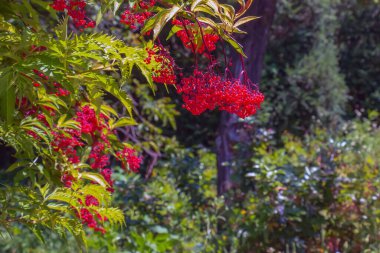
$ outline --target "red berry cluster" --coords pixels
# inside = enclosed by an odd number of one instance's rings
[[[249,83],[245,85],[236,79],[225,79],[217,75],[212,71],[204,73],[198,70],[195,70],[193,76],[181,79],[181,84],[177,91],[178,93],[182,94],[182,96],[184,103],[183,107],[195,115],[198,115],[207,110],[212,110],[216,108],[235,114],[242,118],[255,114],[264,100],[264,96],[251,84]]]
[[[157,3],[155,2],[157,1],[153,0],[141,1],[133,5],[132,9],[127,9],[121,14],[121,18],[120,22],[126,25],[130,28],[132,29],[136,29],[138,24],[139,25],[143,25],[146,19],[147,19],[152,16],[152,12],[148,11]]]
[[[47,50],[47,47],[43,46],[40,46],[32,45],[30,49],[30,52],[41,52]]]
[[[98,222],[95,218],[93,214],[86,208],[81,208],[79,213],[77,213],[77,216],[81,219],[83,224],[85,224],[89,227],[93,229],[102,233],[102,234],[106,233],[106,230],[102,227],[100,226]],[[102,221],[105,220],[105,217],[103,217],[97,213],[96,215],[97,215],[98,220]],[[96,201],[97,201],[96,198],[93,197]],[[92,197],[92,196],[89,195],[88,197]]]
[[[220,39],[218,35],[211,33],[206,33],[206,24],[201,24],[203,32],[203,38],[199,39],[196,39],[197,36],[202,36],[196,28],[195,24],[191,23],[189,20],[185,20],[181,21],[176,19],[172,19],[172,24],[178,27],[183,28],[175,33],[180,39],[185,47],[192,50],[192,51],[200,54],[210,52],[216,50],[216,44]],[[195,47],[195,52],[193,51]],[[199,41],[199,43],[196,42]]]
[[[37,75],[42,79],[44,80],[48,80],[50,78],[42,72],[38,71],[37,69],[33,69],[33,72]]]
[[[77,212],[77,216],[81,219],[83,224],[85,224],[89,227],[104,234],[106,231],[104,228],[99,225],[98,221],[104,221],[108,219],[98,213],[96,213],[97,220],[96,218],[95,220],[95,216],[90,212],[88,208],[80,208],[79,212]],[[94,196],[88,195],[87,195],[85,199],[85,203],[84,206],[88,207],[95,206],[99,206],[99,201]],[[79,200],[79,204],[84,205],[83,204],[82,200]]]
[[[66,157],[67,157],[70,163],[76,164],[80,162],[80,158],[78,154],[77,153],[77,148],[85,145],[84,144],[80,139],[81,135],[80,131],[75,130],[71,129],[66,129],[64,133],[60,133],[58,132],[52,131],[52,134],[54,137],[52,144],[54,151],[62,154]]]
[[[103,177],[109,186],[106,190],[113,192],[112,170],[109,168],[110,162],[109,153],[117,153],[116,158],[121,161],[123,168],[138,173],[142,159],[136,155],[136,151],[131,148],[116,149],[111,143],[113,132],[109,126],[109,117],[101,112],[99,116],[91,106],[78,103],[73,107],[75,114],[71,119],[77,123],[78,129],[62,127],[58,128],[56,124],[50,125],[47,120],[46,111],[51,117],[51,122],[55,122],[59,117],[53,109],[45,106],[40,107],[31,105],[25,97],[16,101],[18,107],[25,117],[31,116],[36,118],[50,130],[54,140],[51,143],[52,149],[58,156],[65,157],[70,164],[79,164],[83,158],[82,147],[87,146],[92,147],[86,161],[92,169],[97,170]],[[104,233],[105,231],[98,221],[104,221],[107,217],[102,217],[98,214],[93,212],[87,207],[94,206],[98,206],[99,202],[94,196],[86,195],[84,203],[79,199],[80,208],[77,214],[83,223],[97,231]],[[33,71],[38,77],[40,83],[34,82],[34,86],[39,87],[41,82],[49,93],[56,96],[68,96],[70,92],[62,88],[61,84],[53,81],[41,71],[34,69]],[[75,180],[74,176],[65,171],[60,179],[66,187],[70,188]],[[27,133],[40,142],[41,138],[36,132],[30,131]]]
[[[127,169],[127,165],[130,170],[134,172],[138,172],[139,170],[140,165],[142,161],[142,158],[137,156],[135,150],[131,148],[125,147],[122,151],[118,151],[116,154],[117,158],[121,161],[123,169]]]
[[[63,89],[61,84],[56,82],[51,82],[49,81],[49,77],[42,72],[37,70],[38,69],[33,69],[33,71],[39,78],[39,82],[36,80],[33,81],[33,86],[37,88],[41,86],[41,83],[45,84],[46,88],[48,89],[48,93],[54,94],[59,97],[65,97],[70,95],[70,91]]]
[[[147,64],[151,64],[153,59],[153,61],[157,64],[158,64],[158,68],[153,69],[152,72],[152,77],[154,81],[158,83],[169,84],[176,84],[176,76],[174,71],[175,65],[174,59],[170,56],[169,52],[161,45],[154,45],[152,49],[146,49],[148,53],[148,57],[143,61]]]
[[[86,16],[85,8],[87,4],[86,1],[80,0],[54,0],[53,4],[51,4],[51,7],[57,11],[63,11],[67,10],[68,15],[73,19],[74,23],[74,25],[78,28],[91,28],[95,27],[95,22]]]

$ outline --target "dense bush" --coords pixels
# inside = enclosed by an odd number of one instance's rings
[[[169,2],[142,1],[123,6],[121,1],[94,1],[89,6],[87,1],[62,0],[44,1],[33,0],[29,1],[2,1],[3,8],[0,12],[0,84],[0,147],[7,151],[6,163],[1,172],[0,205],[0,233],[12,234],[14,226],[22,225],[28,228],[43,242],[48,229],[53,230],[64,238],[68,232],[75,238],[82,251],[86,246],[85,227],[90,228],[96,232],[106,233],[106,225],[125,224],[124,216],[120,209],[110,206],[115,184],[112,165],[118,163],[127,172],[139,173],[142,159],[132,145],[151,155],[152,162],[143,173],[149,178],[159,152],[159,146],[151,139],[146,146],[143,134],[136,135],[136,129],[130,126],[138,125],[154,132],[160,132],[151,122],[158,117],[164,126],[168,124],[175,128],[173,117],[176,113],[165,98],[148,105],[151,100],[140,88],[131,88],[140,81],[147,83],[154,93],[157,82],[167,88],[172,85],[182,97],[183,107],[195,115],[214,109],[224,110],[244,118],[256,113],[264,99],[257,86],[250,81],[244,69],[239,77],[228,75],[230,66],[225,62],[224,71],[220,73],[215,52],[217,41],[223,40],[244,57],[243,49],[232,37],[233,33],[240,32],[239,26],[257,18],[252,16],[242,17],[253,2],[240,2],[237,11],[231,6],[213,1]],[[192,75],[184,76],[161,41],[159,36],[164,26],[171,28],[167,39],[175,35],[195,58],[195,65],[190,68]],[[105,13],[139,35],[139,43],[130,45],[114,36],[96,30]],[[207,66],[198,65],[198,56],[208,60]],[[141,97],[139,105],[133,100],[133,96]],[[88,11],[91,7],[97,14],[96,18]],[[160,145],[163,140],[157,135],[157,141]],[[121,5],[124,9],[122,13],[117,13]],[[133,118],[137,114],[138,124]],[[161,111],[159,105],[167,112]]]

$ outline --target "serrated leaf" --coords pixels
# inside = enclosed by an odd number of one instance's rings
[[[142,71],[141,72],[146,79],[149,85],[153,92],[154,92],[154,85],[153,81],[152,74],[151,70],[147,68],[147,65],[143,64],[137,64],[138,68]]]
[[[74,192],[72,191],[68,192],[68,190],[66,189],[59,188],[59,190],[57,190],[46,197],[46,200],[51,200],[60,201],[66,203],[71,206],[76,207],[78,206],[78,198],[82,197],[78,194],[74,194]]]
[[[124,91],[114,88],[116,87],[111,86],[107,86],[106,85],[105,90],[117,98],[123,105],[127,110],[130,116],[132,116],[132,102],[128,96]]]
[[[11,172],[20,167],[26,166],[26,165],[30,164],[30,161],[18,161],[14,163],[10,166],[8,168],[6,171],[7,173]]]
[[[118,114],[115,109],[112,108],[112,107],[105,104],[103,104],[102,103],[101,108],[102,113],[106,114],[107,116],[109,112],[110,113],[117,117],[118,117]]]
[[[44,244],[45,244],[45,241],[43,237],[41,229],[34,227],[29,227],[33,233],[38,239],[38,240]]]
[[[12,79],[12,77],[11,73],[7,72],[7,73],[2,75],[0,78],[0,86],[1,86],[5,87],[1,93],[0,94],[0,117],[7,125],[12,124],[12,123],[14,119],[14,115],[16,99],[16,92],[15,88],[12,84],[11,77]]]

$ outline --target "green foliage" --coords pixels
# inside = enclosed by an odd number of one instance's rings
[[[89,252],[96,252],[216,252],[223,252],[225,244],[217,233],[217,224],[224,209],[224,199],[216,197],[215,185],[216,167],[215,156],[204,149],[197,154],[185,151],[170,153],[170,158],[163,161],[155,170],[151,179],[147,180],[138,175],[126,175],[119,168],[114,175],[120,189],[114,201],[122,208],[126,216],[126,227],[121,230],[111,230],[104,236],[93,236],[88,238]],[[47,243],[45,247],[35,244],[32,238],[25,240],[21,246],[17,240],[13,242],[6,239],[0,241],[0,245],[12,245],[22,251],[28,249],[39,251],[70,252],[64,245],[68,245],[70,250],[70,243],[74,238],[67,237],[68,242],[58,238],[52,238],[56,241],[55,245]],[[172,174],[174,168],[178,169],[178,173]],[[27,231],[19,231],[19,233],[28,235]]]
[[[308,250],[331,252],[335,241],[339,238],[340,248],[347,252],[369,252],[378,248],[378,189],[380,185],[379,162],[380,132],[375,123],[377,119],[376,113],[372,113],[372,120],[367,120],[348,122],[334,134],[330,134],[323,128],[316,128],[303,139],[289,134],[283,136],[283,145],[279,147],[272,133],[263,129],[252,145],[252,157],[245,162],[246,166],[238,168],[236,177],[241,178],[240,187],[231,192],[227,204],[223,197],[217,197],[215,188],[216,172],[216,156],[206,149],[197,152],[182,151],[176,146],[176,152],[161,161],[152,178],[145,180],[139,176],[116,173],[115,178],[122,190],[117,194],[116,201],[126,213],[126,228],[121,231],[113,230],[106,236],[90,238],[88,243],[91,252],[247,252],[254,247],[257,253],[272,250],[286,252],[302,252]],[[62,241],[57,241],[56,245],[48,245],[44,248],[56,252],[66,252],[61,246]],[[24,242],[24,249],[37,249],[41,246],[35,245],[31,239],[29,243]],[[10,241],[3,240],[0,244],[11,245]]]
[[[253,252],[376,252],[380,247],[378,240],[380,175],[379,170],[380,138],[378,124],[378,33],[376,29],[379,5],[368,1],[314,1],[278,0],[277,15],[269,47],[262,86],[267,99],[261,118],[250,119],[239,124],[257,123],[253,140],[245,151],[241,145],[234,147],[241,157],[235,161],[234,188],[225,198],[216,196],[216,158],[212,148],[217,117],[208,114],[196,119],[185,113],[179,115],[177,106],[152,81],[151,71],[158,66],[145,64],[146,48],[153,47],[151,42],[138,41],[129,34],[108,35],[104,33],[71,33],[66,19],[60,20],[60,25],[53,24],[58,18],[47,2],[32,0],[23,5],[13,1],[0,1],[3,7],[0,12],[0,144],[6,144],[12,157],[4,152],[7,161],[0,170],[0,252],[78,252],[77,243],[84,251],[86,243],[90,252]],[[61,131],[78,128],[73,109],[78,99],[110,117],[108,126],[119,133],[123,140],[131,140],[144,154],[146,163],[139,175],[126,174],[114,164],[116,185],[114,198],[106,189],[109,182],[85,164],[90,150],[80,148],[82,161],[74,167],[52,149],[52,126]],[[243,18],[228,5],[210,1],[178,2],[169,0],[167,9],[160,7],[144,29],[154,29],[154,35],[167,32],[166,23],[175,16],[205,23],[216,29],[223,38],[240,52],[240,47],[229,35],[240,32],[238,26],[257,17]],[[77,216],[77,210],[88,195],[94,196],[101,204],[89,207],[92,213],[108,217],[103,225],[107,232],[104,236],[87,230]],[[72,94],[68,97],[55,97],[42,87],[33,89],[33,69],[38,69],[51,78],[63,84]],[[23,117],[19,105],[11,106],[24,96],[36,106],[48,106],[57,116],[52,116],[45,110],[47,125],[32,117]],[[107,14],[117,12],[122,1],[102,1],[102,7],[91,1],[98,12],[96,24],[107,27]],[[64,187],[60,179],[65,172],[70,172],[78,181],[70,188]],[[364,118],[343,122],[341,116],[353,115],[357,108]],[[33,45],[46,46],[47,50],[33,53],[29,50]],[[41,139],[37,143],[28,131],[35,133]],[[124,145],[112,135],[114,146]],[[252,3],[240,2],[244,10]],[[323,123],[316,128],[314,119]],[[181,61],[189,64],[188,56]],[[123,42],[121,36],[133,42]],[[168,37],[176,32],[174,26]],[[285,133],[285,129],[297,134]]]
[[[338,49],[335,42],[335,36],[337,28],[337,18],[336,11],[332,6],[338,4],[333,1],[318,1],[313,4],[313,8],[318,8],[321,12],[316,23],[317,30],[314,35],[314,41],[312,47],[306,56],[300,59],[293,68],[285,70],[289,83],[292,84],[290,93],[300,95],[303,97],[293,97],[292,100],[299,101],[299,103],[313,115],[315,115],[324,122],[330,122],[338,120],[339,116],[344,114],[344,108],[347,98],[346,94],[347,90],[344,79],[339,70],[338,57]],[[300,87],[305,89],[305,92],[299,91]],[[286,111],[293,110],[291,106]]]
[[[283,136],[283,148],[277,148],[273,137],[254,145],[251,167],[240,171],[245,186],[242,190],[245,194],[245,202],[237,207],[244,210],[244,221],[241,225],[246,234],[242,237],[242,252],[254,247],[260,252],[264,252],[270,248],[281,251],[293,248],[298,251],[310,249],[331,252],[333,248],[342,249],[346,252],[355,252],[379,248],[377,237],[378,213],[379,204],[377,191],[380,181],[380,175],[378,169],[380,162],[378,158],[379,149],[380,133],[375,121],[367,120],[346,123],[335,135],[323,128],[315,129],[303,139],[288,135]],[[339,246],[332,246],[337,238],[339,238]]]
[[[67,231],[72,234],[82,250],[86,247],[84,228],[78,216],[87,196],[92,196],[99,201],[99,205],[85,207],[88,211],[101,217],[106,217],[111,225],[124,225],[124,216],[120,209],[111,207],[111,197],[107,189],[109,185],[101,174],[89,170],[90,166],[86,163],[90,150],[85,149],[78,151],[82,156],[82,162],[75,164],[70,163],[67,157],[53,149],[53,131],[68,135],[66,131],[79,130],[78,122],[74,121],[75,111],[78,102],[83,102],[109,118],[111,129],[136,124],[132,118],[132,103],[125,91],[124,86],[131,78],[133,68],[143,69],[142,73],[147,80],[151,80],[151,70],[147,70],[144,61],[147,53],[144,48],[126,46],[124,42],[112,36],[100,33],[76,35],[68,32],[68,18],[55,28],[43,27],[36,28],[40,14],[28,4],[22,5],[14,4],[12,10],[2,13],[0,20],[0,79],[2,83],[0,93],[0,141],[14,150],[15,163],[1,172],[0,204],[1,208],[0,217],[1,233],[12,233],[14,223],[22,224],[32,230],[39,239],[44,241],[43,229],[50,229],[65,237]],[[34,73],[36,69],[47,78],[61,84],[70,92],[70,96],[55,96],[42,84],[36,89],[31,83],[41,82]],[[36,117],[30,116],[24,117],[21,102],[24,98],[36,108],[41,107],[46,124]],[[122,104],[129,116],[119,118],[118,112],[108,106],[104,97],[111,96]],[[62,175],[72,175],[74,181],[69,189],[61,184]],[[107,137],[116,140],[112,142],[113,147],[123,146],[115,137]],[[27,11],[23,8],[33,9],[27,17],[19,14]],[[32,50],[37,45],[45,49],[37,52]],[[85,137],[87,144],[91,144],[91,138]],[[54,32],[45,32],[50,29]]]
[[[339,16],[341,24],[341,28],[338,35],[340,41],[340,61],[341,71],[345,73],[346,79],[346,83],[350,91],[351,99],[348,101],[352,111],[357,110],[375,110],[379,111],[380,92],[378,84],[378,75],[377,66],[379,66],[380,52],[380,35],[377,29],[380,21],[374,17],[380,12],[380,6],[378,1],[365,1],[365,4],[357,4],[357,1],[347,1],[345,8],[341,11]]]
[[[347,92],[346,79],[340,68],[339,62],[340,56],[337,33],[342,27],[338,19],[340,8],[339,1],[279,1],[277,8],[277,12],[268,50],[267,66],[264,70],[262,90],[266,90],[266,103],[263,107],[270,115],[269,124],[281,131],[288,130],[302,134],[306,130],[317,120],[321,120],[325,124],[335,124],[346,114]]]

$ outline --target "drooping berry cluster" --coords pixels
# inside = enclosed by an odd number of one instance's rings
[[[158,66],[152,70],[152,77],[154,81],[158,83],[169,84],[176,84],[176,76],[174,71],[175,65],[174,59],[170,55],[168,51],[161,45],[154,45],[152,49],[146,49],[148,53],[148,57],[143,61],[147,64],[152,64],[153,60]]]
[[[182,98],[184,102],[183,107],[195,115],[198,115],[207,110],[213,110],[217,108],[237,115],[242,118],[255,114],[264,100],[264,97],[251,83],[243,84],[237,79],[225,79],[217,75],[212,71],[206,72],[204,73],[198,70],[195,70],[193,76],[181,79],[181,84],[177,91],[178,93],[182,94]]]
[[[136,29],[138,25],[143,25],[146,20],[147,19],[152,16],[152,12],[148,11],[156,4],[156,0],[145,0],[147,1],[142,0],[132,6],[134,7],[126,9],[121,15],[121,17],[120,22],[124,24],[131,29]]]
[[[73,19],[74,25],[78,28],[91,28],[95,27],[95,22],[86,16],[85,8],[87,4],[86,1],[82,0],[54,0],[53,4],[51,4],[51,7],[57,11],[63,11],[67,10],[68,15]]]
[[[173,25],[182,29],[178,31],[177,30],[176,34],[180,39],[185,47],[191,50],[195,53],[199,53],[200,54],[205,53],[209,53],[216,50],[216,44],[220,39],[218,35],[213,33],[209,33],[206,25],[202,23],[198,23],[202,26],[203,36],[202,35],[195,24],[190,22],[189,20],[183,20],[173,19],[172,22]]]

